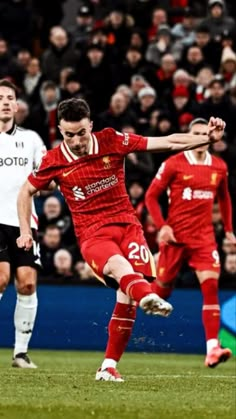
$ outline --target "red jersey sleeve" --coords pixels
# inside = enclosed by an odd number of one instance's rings
[[[47,153],[42,159],[40,164],[39,165],[28,177],[29,182],[36,188],[39,190],[46,189],[48,189],[47,188],[51,181],[55,179],[55,170],[53,166],[52,165],[51,159],[49,157]]]
[[[147,148],[147,137],[144,137],[140,135],[129,133],[123,133],[116,131],[110,127],[103,131],[106,131],[106,135],[109,137],[112,149],[119,154],[125,155],[131,153],[129,152],[138,151],[145,151]]]
[[[146,193],[145,199],[145,203],[148,210],[153,219],[154,222],[159,230],[166,223],[162,215],[161,208],[158,202],[160,195],[167,189],[171,182],[175,174],[175,168],[174,164],[171,159],[166,160],[160,167],[155,177],[149,187]]]
[[[231,200],[228,188],[228,182],[227,169],[225,166],[222,179],[218,187],[217,193],[218,201],[220,208],[223,223],[225,232],[231,232],[233,231],[232,220],[232,207]]]

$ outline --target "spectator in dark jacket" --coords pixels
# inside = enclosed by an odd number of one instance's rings
[[[86,4],[82,4],[79,8],[77,13],[76,20],[76,24],[75,28],[71,31],[71,35],[76,48],[82,52],[86,51],[86,48],[89,42],[92,33],[94,28],[94,23],[93,12],[92,8],[88,5]]]
[[[49,48],[45,50],[42,56],[42,71],[46,78],[55,82],[59,82],[60,71],[65,67],[70,66],[70,67],[77,68],[79,60],[80,54],[78,53],[70,42],[66,31],[62,27],[58,26],[52,28],[50,32],[50,42],[51,44]]]
[[[117,131],[121,131],[124,125],[130,125],[135,127],[136,122],[136,118],[134,113],[129,110],[126,98],[124,96],[122,93],[114,93],[111,98],[109,109],[99,115],[97,120],[95,124],[95,129],[99,130],[107,127],[111,127],[117,130]]]
[[[144,58],[143,55],[142,51],[137,47],[133,46],[129,46],[127,50],[125,55],[125,59],[120,69],[119,82],[123,84],[130,84],[132,76],[136,74],[142,74],[148,80],[150,75],[151,77],[151,68]]]
[[[136,115],[137,123],[137,132],[142,135],[145,135],[146,131],[149,129],[150,125],[150,118],[153,111],[158,109],[157,99],[157,95],[156,94],[155,89],[150,86],[148,86],[141,89],[138,94],[138,101],[136,105],[135,104],[133,108]]]
[[[107,107],[109,103],[110,98],[115,86],[113,74],[113,68],[111,64],[107,61],[104,50],[103,46],[99,44],[90,44],[87,50],[86,56],[78,70],[79,81],[80,80],[84,87],[92,96],[90,103],[92,113],[98,113],[104,111]]]
[[[235,28],[235,23],[234,19],[226,15],[225,4],[224,0],[209,0],[208,3],[209,12],[209,16],[201,22],[209,28],[211,37],[213,40],[220,41],[223,31],[226,30],[233,31]]]
[[[217,72],[219,67],[221,57],[221,53],[222,47],[220,43],[215,41],[211,39],[211,36],[209,27],[202,24],[201,24],[196,28],[196,32],[194,45],[198,46],[201,50],[204,58],[205,63],[211,66],[214,71]],[[186,55],[187,50],[185,51],[184,51],[183,55]]]
[[[205,65],[204,57],[202,49],[198,46],[196,45],[192,45],[187,49],[186,54],[186,59],[183,59],[181,63],[181,67],[185,69],[190,75],[195,76],[196,76],[200,69],[204,67]]]

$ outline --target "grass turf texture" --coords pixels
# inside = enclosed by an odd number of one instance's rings
[[[12,352],[8,350],[0,350],[0,419],[22,418],[27,419],[61,419],[94,418],[105,419],[109,418],[128,419],[155,419],[186,418],[195,419],[214,418],[235,419],[236,413],[235,378],[236,366],[234,358],[214,369],[209,369],[203,366],[204,356],[165,354],[126,354],[120,364],[120,371],[126,378],[126,383],[95,382],[94,378],[96,369],[100,365],[102,358],[101,353],[46,351],[31,351],[32,360],[40,367],[36,370],[25,370],[15,369],[10,366]]]

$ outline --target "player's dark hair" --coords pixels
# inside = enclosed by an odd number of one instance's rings
[[[72,98],[63,101],[59,104],[58,109],[58,119],[59,121],[63,119],[66,121],[70,121],[74,122],[79,121],[85,118],[91,119],[90,118],[90,110],[89,106],[85,100],[76,98]]]
[[[7,79],[1,79],[0,82],[0,87],[6,87],[12,89],[15,93],[15,94],[17,98],[18,91],[16,85],[9,80]]]
[[[208,125],[208,121],[206,119],[202,118],[198,117],[200,118],[195,118],[194,121],[193,119],[189,125],[189,131],[191,130],[194,125],[199,124]]]

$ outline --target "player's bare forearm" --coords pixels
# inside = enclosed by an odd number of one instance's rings
[[[179,151],[190,150],[198,147],[204,145],[210,144],[221,140],[224,134],[225,122],[221,118],[217,118],[211,117],[208,124],[208,135],[196,135],[188,133],[182,133],[174,134],[164,137],[148,137],[147,150],[152,151]]]
[[[33,195],[37,192],[37,189],[32,186],[28,180],[22,185],[17,198],[17,208],[21,235],[25,235],[30,234],[31,236],[31,231],[30,222],[32,210],[32,199]]]
[[[211,143],[211,141],[208,136],[204,135],[195,135],[186,133],[180,134],[172,134],[168,136],[164,137],[148,137],[147,150],[152,151],[179,151],[190,150],[198,147],[204,145]]]

